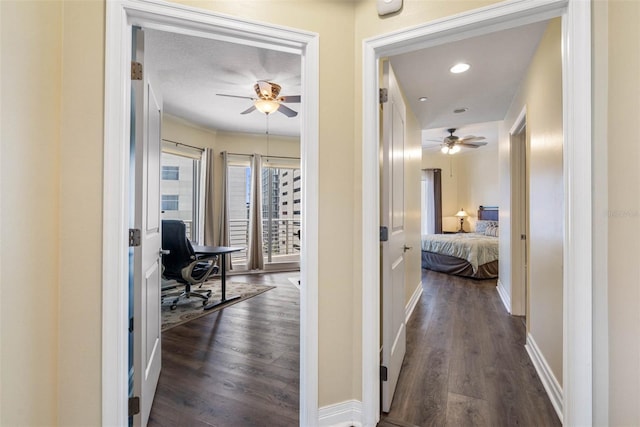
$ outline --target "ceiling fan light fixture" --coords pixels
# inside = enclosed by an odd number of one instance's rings
[[[277,101],[264,99],[257,99],[254,104],[257,110],[267,115],[276,111],[277,111],[280,105]]]
[[[457,153],[460,151],[460,147],[457,145],[449,146],[451,145],[443,145],[441,149],[441,152],[444,154],[452,155]]]
[[[458,63],[451,67],[450,70],[451,73],[457,74],[465,72],[470,69],[470,65],[466,63]]]

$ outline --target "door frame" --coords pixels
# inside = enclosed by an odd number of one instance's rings
[[[563,146],[564,199],[563,294],[563,422],[567,425],[591,425],[593,416],[592,290],[593,286],[592,259],[592,196],[591,71],[591,3],[583,0],[550,0],[546,1],[510,0],[364,40],[363,55],[362,236],[362,413],[364,425],[375,425],[379,417],[379,356],[380,284],[379,261],[379,170],[378,65],[381,58],[557,17],[562,17]]]
[[[128,287],[127,237],[129,206],[128,184],[129,180],[130,82],[131,30],[134,25],[298,54],[301,58],[303,101],[301,105],[301,162],[304,217],[301,226],[302,232],[306,237],[301,243],[301,280],[304,284],[300,291],[300,425],[315,426],[318,422],[318,261],[319,155],[319,37],[316,33],[252,21],[185,6],[153,0],[115,0],[106,2],[103,204],[102,331],[102,425],[127,425],[128,367]]]
[[[511,306],[506,308],[512,315],[527,316],[528,323],[528,311],[527,303],[528,297],[526,284],[529,283],[528,260],[529,233],[528,229],[529,217],[528,209],[529,203],[529,145],[526,134],[527,118],[525,105],[509,131],[510,163],[510,177],[511,245],[511,291],[508,300]],[[521,142],[513,139],[525,129],[525,140]],[[521,236],[524,232],[526,236],[526,250],[522,251]],[[527,269],[523,276],[525,265]],[[525,192],[520,191],[524,186]]]

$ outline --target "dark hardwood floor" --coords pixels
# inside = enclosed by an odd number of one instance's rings
[[[391,411],[383,417],[378,427],[451,426],[561,426],[524,348],[525,330],[521,319],[507,314],[495,290],[495,281],[475,281],[423,270],[424,292],[407,326],[407,352]],[[231,276],[230,280],[276,285],[275,289],[172,329],[163,334],[163,367],[148,426],[297,426],[299,393],[299,292],[287,279],[295,274],[279,273],[261,275]]]
[[[299,399],[299,291],[287,280],[298,273],[277,273],[257,275],[228,276],[227,280],[273,285],[277,288],[169,330],[162,334],[162,369],[148,426],[231,426],[297,426]]]
[[[423,294],[407,326],[407,350],[391,410],[382,417],[379,427],[414,426],[561,426],[560,422],[533,367],[524,348],[526,332],[522,320],[507,313],[495,289],[495,280],[470,280],[423,269]]]

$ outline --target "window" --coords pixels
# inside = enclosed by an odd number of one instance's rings
[[[288,262],[299,262],[300,247],[297,232],[300,227],[300,210],[290,210],[287,208],[294,203],[293,193],[301,190],[295,188],[295,178],[300,175],[299,163],[295,161],[288,161],[280,158],[275,161],[263,166],[263,189],[262,193],[263,215],[263,251],[265,263],[270,264]],[[293,192],[287,189],[294,187]],[[282,191],[285,187],[288,191]]]
[[[251,168],[248,161],[242,161],[235,159],[229,164],[227,177],[229,192],[228,196],[229,228],[230,246],[248,247],[250,193],[251,183]],[[234,264],[234,268],[239,265],[246,263],[246,251],[231,253],[231,258]]]
[[[163,165],[162,168],[162,174],[161,176],[162,180],[173,180],[175,181],[179,180],[179,166],[173,166]]]
[[[295,188],[294,191],[294,193],[299,192],[302,190],[299,188]]]
[[[294,195],[292,191],[281,191],[295,187],[294,178],[299,172],[298,161],[278,160],[276,161],[264,161],[262,170],[258,171],[262,179],[262,186],[260,193],[262,209],[262,246],[265,265],[271,265],[281,263],[298,263],[300,258],[300,241],[296,234],[300,228],[300,215],[293,213]],[[251,198],[250,192],[252,175],[250,156],[238,155],[229,157],[227,183],[229,190],[229,230],[231,246],[248,247],[249,235],[249,217]],[[246,262],[246,250],[231,254],[234,264],[234,268],[241,268]]]
[[[179,195],[164,194],[162,195],[161,204],[161,209],[164,211],[178,211],[179,209]]]
[[[161,207],[163,219],[175,219],[185,221],[187,236],[191,241],[196,242],[202,237],[201,220],[203,213],[201,199],[201,183],[203,179],[201,165],[202,151],[188,147],[181,147],[176,148],[175,144],[163,145],[163,150],[161,154]]]

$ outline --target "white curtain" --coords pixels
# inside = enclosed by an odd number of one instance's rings
[[[422,204],[421,229],[421,234],[435,234],[435,223],[433,219],[435,215],[434,190],[434,177],[433,170],[422,170],[422,196],[421,200]]]
[[[228,156],[226,150],[222,155],[221,193],[221,205],[219,223],[219,230],[217,242],[217,246],[231,246],[229,228],[229,203]],[[211,213],[213,213],[213,179],[207,181],[207,195],[211,200],[211,205],[207,201],[206,207],[211,209]],[[210,235],[206,234],[207,227],[205,227],[205,245],[213,244],[213,231]],[[226,269],[231,271],[232,265],[231,256],[226,256]],[[213,229],[213,214],[206,216],[205,225],[210,218],[211,222],[211,229]],[[213,161],[211,161],[211,166],[207,168],[210,173],[213,178]],[[213,160],[213,150],[211,150],[210,159]],[[208,192],[211,187],[211,194]]]
[[[247,255],[247,270],[261,270],[264,268],[263,247],[262,206],[262,158],[259,154],[254,154],[252,162],[251,173],[250,198],[249,209],[249,237]]]

